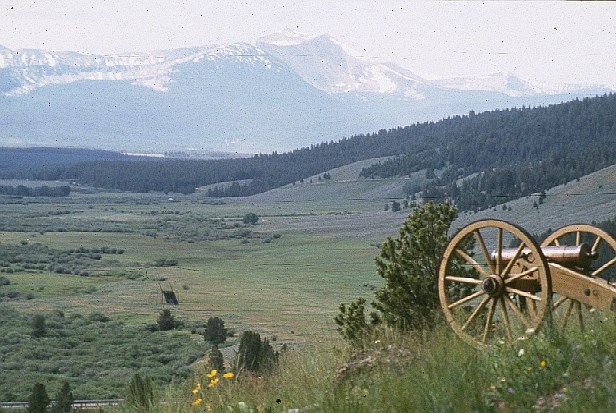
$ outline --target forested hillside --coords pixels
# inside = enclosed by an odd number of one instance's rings
[[[256,155],[252,158],[202,161],[101,161],[31,168],[19,176],[23,178],[52,180],[70,179],[86,185],[132,191],[157,191],[190,193],[200,186],[232,181],[249,180],[244,183],[212,189],[211,194],[218,196],[244,196],[266,191],[356,161],[378,157],[398,155],[393,159],[362,170],[361,175],[366,178],[400,176],[426,169],[430,182],[422,188],[408,187],[406,193],[429,198],[454,198],[461,210],[480,209],[515,198],[544,190],[616,163],[616,95],[611,94],[547,107],[500,110],[451,118],[346,138],[336,142],[324,143],[282,154]]]
[[[541,108],[497,111],[462,117],[440,122],[441,133],[434,138],[419,145],[411,152],[363,170],[361,175],[365,177],[384,177],[407,174],[427,168],[433,180],[422,188],[408,188],[408,193],[421,192],[423,197],[435,199],[453,198],[461,210],[481,209],[534,193],[540,192],[616,163],[616,96],[612,95]],[[434,175],[433,169],[446,169],[439,178]],[[459,178],[473,176],[460,183]]]

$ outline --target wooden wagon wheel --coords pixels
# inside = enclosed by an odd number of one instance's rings
[[[578,269],[591,277],[606,277],[609,271],[616,269],[616,240],[607,232],[591,225],[583,224],[566,225],[555,231],[542,242],[542,246],[554,246],[567,245],[578,246],[585,243],[591,247],[590,255],[598,255],[601,259],[593,267]],[[566,296],[554,293],[552,299],[552,307],[554,314],[554,318],[560,322],[560,327],[563,331],[575,323],[569,323],[572,316],[576,319],[580,330],[584,331],[584,319],[589,317],[594,309]]]
[[[470,344],[480,348],[506,343],[525,338],[538,330],[550,308],[551,288],[547,261],[532,237],[522,229],[512,224],[498,220],[481,220],[470,224],[459,231],[450,241],[443,255],[439,271],[438,287],[440,303],[447,320],[457,335]],[[503,253],[504,246],[513,246],[513,253],[506,258]]]

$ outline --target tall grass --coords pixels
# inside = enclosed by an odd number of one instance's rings
[[[173,402],[156,406],[159,413],[208,411],[219,412],[242,411],[265,412],[285,412],[297,409],[302,412],[514,412],[544,411],[581,412],[616,412],[616,371],[613,364],[616,357],[616,325],[611,317],[587,326],[586,332],[571,332],[564,334],[554,331],[547,331],[525,341],[488,351],[477,350],[465,344],[445,325],[438,325],[430,332],[402,335],[390,332],[371,339],[357,358],[371,358],[370,367],[360,368],[342,376],[335,371],[348,360],[353,351],[340,341],[331,341],[289,350],[282,357],[278,368],[268,376],[242,375],[207,389],[207,371],[199,372],[185,384],[168,387],[166,397],[173,397]],[[198,395],[204,400],[195,406],[191,405],[197,398],[191,391],[197,383],[202,383],[203,389]]]

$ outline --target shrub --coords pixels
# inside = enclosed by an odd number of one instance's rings
[[[254,225],[258,223],[259,217],[254,213],[248,213],[244,215],[243,219],[243,223],[247,225]]]
[[[31,335],[36,338],[39,338],[45,336],[47,331],[46,322],[44,316],[38,314],[33,317],[31,324],[32,328]]]
[[[7,278],[3,276],[0,276],[0,286],[6,285],[10,285],[10,280]]]
[[[131,407],[140,412],[149,412],[154,405],[154,391],[151,379],[147,376],[141,377],[139,373],[136,373],[128,383],[126,391],[125,402]]]
[[[341,303],[339,308],[340,312],[335,318],[334,320],[339,327],[337,329],[344,339],[345,339],[355,346],[360,346],[364,337],[368,332],[370,327],[366,320],[365,309],[366,299],[360,298],[348,305]]]

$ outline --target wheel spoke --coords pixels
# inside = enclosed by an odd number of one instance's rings
[[[528,298],[535,301],[541,301],[541,298],[534,295],[530,293],[523,291],[510,287],[506,287],[506,291],[512,293],[516,294],[520,296]]]
[[[532,300],[529,300],[528,303],[529,313],[534,321],[537,317],[537,309],[536,302]]]
[[[487,295],[476,308],[461,328],[463,332],[477,316],[480,312],[485,306],[489,300],[491,298]]]
[[[581,243],[581,233],[582,232],[578,231],[576,233],[576,244],[574,245],[579,246]]]
[[[555,246],[560,246],[560,242],[559,242],[558,238],[555,238],[553,242]]]
[[[516,315],[522,322],[526,327],[528,330],[528,328],[532,328],[532,324],[522,312],[512,299],[506,294],[503,296],[507,303]]]
[[[484,329],[484,330],[481,341],[484,344],[487,338],[490,326],[492,322],[493,317],[496,305],[496,300],[492,300],[489,310],[488,315]]]
[[[507,337],[509,342],[513,342],[513,336],[509,319],[508,314],[506,309],[505,300],[503,296],[499,301],[501,310],[501,312],[503,319],[503,324],[505,325],[505,329]]]
[[[595,277],[599,276],[599,274],[606,270],[613,265],[616,264],[616,256],[598,269],[594,271],[591,275],[591,276]]]
[[[508,284],[516,280],[525,276],[529,275],[538,270],[538,267],[533,267],[529,269],[506,279],[505,278],[505,283]]]
[[[516,252],[514,256],[500,275],[503,277],[507,274],[508,274],[511,269],[517,260],[520,256],[521,253],[525,246],[526,245],[522,242],[516,251]]]
[[[456,307],[467,302],[484,294],[484,290],[480,290],[453,303],[449,305],[448,306],[449,310]]]
[[[469,264],[479,272],[485,276],[485,277],[489,277],[490,275],[484,268],[465,252],[464,251],[460,249],[456,249],[456,253],[465,260]]]
[[[445,280],[450,281],[457,282],[465,284],[472,284],[477,285],[482,283],[482,280],[477,279],[473,278],[461,277],[451,276],[447,276],[446,275]]]
[[[486,262],[487,263],[491,273],[495,273],[494,263],[493,263],[487,248],[484,240],[479,230],[477,229],[474,233],[477,240],[484,255]]]
[[[574,300],[570,300],[569,305],[567,308],[562,325],[562,329],[563,331],[565,330],[570,316],[574,306]]]
[[[602,240],[603,240],[601,236],[597,236],[597,238],[593,244],[593,245],[591,248],[591,252],[593,253],[598,251],[598,248]]]
[[[565,296],[561,296],[553,305],[553,310],[555,310],[567,300],[567,297]]]
[[[502,248],[503,232],[503,231],[501,227],[497,228],[497,246],[496,267],[496,273],[501,275]]]
[[[580,331],[583,332],[584,332],[584,324],[582,312],[582,305],[580,301],[576,300],[576,308],[578,316],[579,326],[580,324]]]

